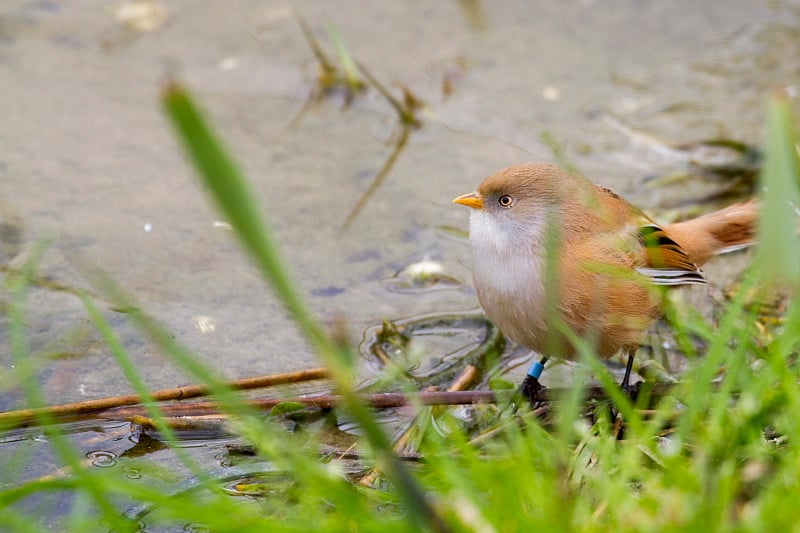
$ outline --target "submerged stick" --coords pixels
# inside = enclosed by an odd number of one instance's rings
[[[498,399],[495,391],[460,391],[458,392],[425,392],[408,394],[404,393],[381,393],[360,395],[359,399],[368,406],[379,409],[400,407],[415,404],[426,405],[448,405],[473,404],[482,402],[491,403],[496,403]],[[331,409],[341,404],[342,400],[341,395],[330,394],[311,396],[276,398],[266,398],[246,401],[250,406],[262,410],[268,410],[280,404],[287,403],[299,404],[307,408]],[[219,406],[214,402],[198,402],[193,403],[159,406],[164,416],[194,416],[205,415],[219,412]],[[129,407],[110,410],[102,415],[107,418],[122,419],[128,419],[134,416],[146,416],[144,409],[140,407]]]
[[[397,112],[401,128],[399,137],[395,144],[393,149],[380,170],[373,179],[368,188],[357,201],[340,228],[340,231],[345,231],[357,216],[374,193],[381,185],[392,169],[397,159],[407,144],[412,128],[420,127],[420,122],[415,115],[416,108],[422,103],[407,90],[405,90],[405,103],[402,103],[396,98],[360,63],[356,63],[356,65],[370,85],[378,91]]]
[[[401,133],[392,151],[366,190],[358,199],[345,220],[342,224],[340,231],[345,231],[351,224],[375,192],[382,184],[393,167],[395,162],[405,147],[409,138],[410,133],[410,129],[407,125],[403,124],[401,128]]]
[[[45,276],[29,276],[26,278],[28,284],[36,287],[57,292],[61,292],[73,295],[79,297],[83,294],[89,294],[95,299],[101,300],[101,298],[85,289],[65,284]],[[24,275],[19,269],[6,265],[0,265],[0,273],[11,275]]]
[[[358,399],[369,407],[379,409],[394,408],[412,405],[430,406],[437,405],[464,405],[485,403],[490,404],[510,401],[517,394],[515,390],[494,391],[488,390],[471,390],[467,391],[442,391],[411,393],[382,393],[358,395]],[[330,409],[339,406],[342,401],[341,395],[330,394],[326,395],[274,398],[266,398],[246,401],[250,406],[262,410],[268,410],[282,403],[295,403],[307,408]],[[195,402],[197,403],[159,406],[165,416],[194,416],[205,415],[219,412],[219,406],[213,402]],[[139,407],[130,407],[110,410],[101,414],[104,418],[121,419],[129,419],[134,416],[146,416],[144,409]],[[572,390],[566,387],[545,389],[539,392],[536,402],[556,401]],[[656,397],[665,395],[680,383],[655,383],[649,390],[650,396]],[[601,385],[585,388],[584,398],[588,400],[609,398]]]
[[[27,409],[5,412],[0,412],[0,424],[20,425],[31,421],[45,412],[53,417],[87,414],[142,403],[138,394],[98,399],[46,407],[39,409]],[[286,384],[329,378],[329,371],[323,367],[310,369],[241,379],[227,382],[227,386],[239,390],[248,390]],[[151,394],[154,401],[175,401],[199,397],[209,394],[209,388],[200,384],[156,391]]]

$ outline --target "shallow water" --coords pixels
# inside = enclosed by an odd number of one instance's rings
[[[467,211],[450,203],[494,170],[515,162],[555,158],[540,136],[546,131],[560,141],[567,158],[585,173],[653,212],[672,196],[691,196],[693,185],[662,190],[642,187],[642,177],[682,170],[686,163],[668,146],[717,137],[759,142],[765,97],[776,86],[796,90],[798,61],[798,8],[795,2],[653,3],[583,0],[570,3],[487,2],[385,3],[240,0],[222,3],[168,2],[168,19],[153,32],[136,31],[115,20],[114,5],[94,0],[69,3],[7,0],[0,9],[0,147],[0,218],[13,228],[0,251],[3,263],[19,266],[39,238],[52,238],[39,273],[68,286],[90,287],[79,266],[86,261],[107,271],[180,339],[230,378],[317,366],[315,357],[225,229],[181,155],[159,110],[158,89],[167,72],[174,72],[192,89],[249,176],[302,293],[323,322],[345,317],[355,343],[364,330],[382,320],[473,309],[467,242],[446,228],[466,229]],[[129,389],[74,296],[35,287],[29,297],[27,324],[49,400],[56,403],[128,393]],[[421,121],[389,175],[346,231],[340,227],[390,152],[399,130],[393,109],[373,90],[344,107],[340,98],[323,99],[290,127],[315,85],[316,64],[291,11],[301,13],[328,52],[327,25],[337,27],[351,53],[388,87],[399,81],[425,103]],[[127,324],[126,316],[108,309],[107,313],[148,384],[155,390],[188,382]],[[397,291],[385,281],[408,265],[425,259],[439,261],[447,274],[463,282],[439,290]],[[705,269],[711,278],[729,279],[745,261],[742,256],[714,261]],[[0,336],[0,366],[10,369],[7,340]],[[0,410],[14,408],[17,394],[0,394]]]
[[[387,143],[398,133],[393,111],[373,90],[343,110],[339,100],[321,100],[293,129],[288,126],[313,88],[316,65],[286,2],[240,1],[200,7],[190,2],[164,4],[169,18],[153,33],[136,32],[115,21],[114,7],[102,2],[6,2],[0,15],[0,114],[3,118],[0,193],[5,219],[15,214],[23,225],[23,253],[3,259],[19,265],[29,244],[47,235],[54,239],[40,272],[70,286],[87,286],[77,266],[85,260],[105,269],[185,342],[232,377],[312,366],[315,359],[223,227],[175,146],[156,99],[167,67],[187,82],[211,116],[253,182],[301,290],[322,320],[344,315],[356,339],[364,327],[380,320],[430,312],[463,310],[476,304],[471,291],[458,288],[409,294],[388,291],[382,281],[409,264],[427,258],[441,262],[448,273],[469,284],[469,255],[465,242],[436,229],[441,226],[466,227],[467,212],[449,202],[499,167],[518,161],[553,159],[538,137],[548,131],[562,141],[567,157],[586,173],[648,207],[658,206],[660,192],[637,188],[638,178],[684,164],[617,131],[605,116],[674,144],[723,135],[750,142],[759,140],[764,94],[778,85],[795,83],[797,12],[790,4],[741,2],[697,6],[694,2],[645,5],[624,1],[532,6],[522,2],[495,6],[450,2],[422,7],[404,3],[358,6],[345,2],[293,4],[328,50],[327,25],[338,28],[350,52],[388,86],[400,81],[428,105],[420,115],[422,122],[386,180],[346,232],[338,229],[391,150]],[[74,348],[64,337],[83,324],[84,315],[75,297],[34,289],[28,311],[32,348],[48,351],[54,343],[76,357],[46,363],[52,401],[68,401],[120,393],[125,386],[101,346],[88,339]],[[185,383],[149,346],[123,327],[126,343],[153,388]],[[126,318],[109,314],[120,327]],[[447,78],[453,92],[442,91]]]

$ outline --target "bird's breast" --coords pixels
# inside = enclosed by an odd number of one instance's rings
[[[543,264],[540,244],[535,235],[527,234],[524,239],[489,220],[481,212],[471,216],[470,237],[473,253],[473,280],[480,303],[488,317],[511,339],[533,349],[539,349],[544,325],[543,303],[544,299],[544,287],[542,279]]]

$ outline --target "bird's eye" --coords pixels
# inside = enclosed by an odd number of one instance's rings
[[[509,195],[501,195],[498,200],[499,204],[503,207],[510,207],[513,202],[513,198]]]

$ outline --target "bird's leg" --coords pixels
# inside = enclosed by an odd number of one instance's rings
[[[630,378],[632,371],[634,359],[638,348],[634,347],[628,350],[628,358],[625,373],[621,385],[622,390],[626,393],[631,400],[635,402],[637,396],[640,388],[640,381],[633,385],[630,384]]]
[[[631,385],[630,378],[632,372],[633,364],[637,348],[633,347],[628,350],[628,359],[624,376],[620,386],[623,391],[629,398],[633,402],[635,402],[639,391],[641,382]],[[619,440],[624,439],[624,424],[621,415],[616,409],[612,408],[611,413],[611,418],[614,422],[614,426],[612,434]]]
[[[532,407],[539,403],[539,392],[545,388],[539,381],[539,378],[544,368],[544,365],[548,359],[548,356],[544,356],[539,360],[533,362],[529,368],[526,376],[520,386],[520,392],[530,403]]]

